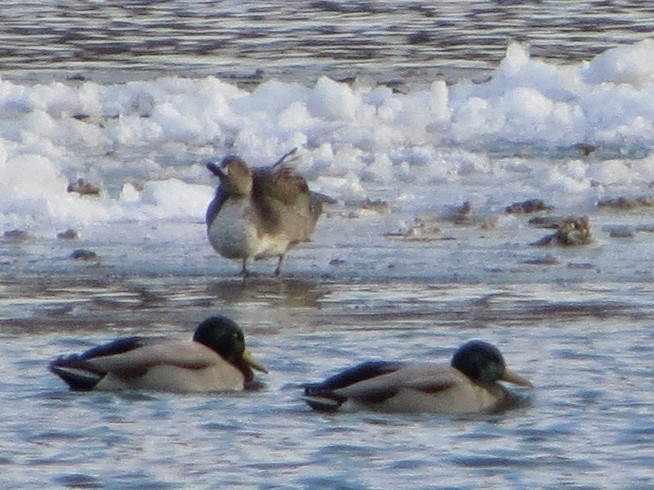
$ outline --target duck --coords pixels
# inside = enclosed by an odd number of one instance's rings
[[[256,387],[253,369],[267,374],[267,368],[257,360],[246,347],[243,332],[235,322],[223,315],[216,315],[206,319],[198,325],[190,342],[163,337],[150,337],[136,336],[120,338],[78,354],[60,357],[49,364],[49,370],[63,380],[72,391],[107,391],[140,390],[184,393],[197,392],[201,393],[231,391],[240,391]]]
[[[497,381],[504,381],[527,387],[533,386],[531,382],[508,368],[500,351],[492,344],[479,340],[473,340],[464,344],[455,352],[449,366],[430,363],[408,363],[388,361],[368,361],[341,372],[320,383],[305,385],[303,399],[315,411],[329,412],[364,409],[385,412],[400,412],[409,413],[424,412],[448,414],[495,413],[520,405],[521,399]]]
[[[271,166],[252,169],[243,159],[235,155],[227,155],[219,164],[208,162],[206,168],[220,180],[214,197],[207,209],[205,218],[208,240],[216,252],[225,258],[240,260],[242,264],[241,275],[249,276],[251,261],[273,258],[278,259],[275,275],[280,276],[287,250],[300,243],[310,241],[321,213],[323,200],[320,194],[310,191],[306,180],[292,169],[284,160],[296,151],[292,150]]]

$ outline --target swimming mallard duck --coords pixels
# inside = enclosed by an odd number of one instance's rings
[[[274,274],[280,274],[286,252],[296,244],[310,240],[321,212],[323,199],[320,195],[310,191],[306,180],[284,163],[286,156],[293,155],[291,151],[272,166],[252,169],[239,156],[226,156],[220,164],[208,163],[207,168],[220,179],[220,183],[206,213],[207,235],[211,245],[223,257],[242,260],[242,275],[248,275],[250,261],[278,257],[278,264]]]
[[[62,357],[52,362],[49,367],[50,371],[59,376],[75,391],[107,390],[111,391],[133,389],[179,392],[208,392],[241,390],[246,389],[253,384],[254,376],[252,369],[267,372],[266,368],[255,359],[246,348],[243,333],[236,323],[224,316],[212,316],[200,323],[195,332],[191,343],[163,337],[131,337],[118,339],[110,343],[93,348],[81,354]]]
[[[501,380],[524,386],[532,386],[528,380],[512,372],[506,367],[503,357],[497,348],[486,342],[475,340],[463,345],[456,351],[449,366],[430,364],[407,364],[396,362],[377,361],[367,362],[344,371],[320,383],[305,386],[304,400],[314,409],[320,411],[335,411],[342,407],[371,409],[389,412],[479,413],[495,412],[515,405],[519,398],[497,382]]]

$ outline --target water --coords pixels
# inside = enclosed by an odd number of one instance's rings
[[[647,382],[652,352],[651,312],[641,308],[640,298],[652,295],[648,284],[635,285],[606,302],[607,291],[620,291],[620,285],[582,286],[572,303],[569,287],[552,285],[505,286],[406,283],[341,284],[311,279],[258,279],[244,288],[235,280],[213,281],[179,278],[76,281],[77,290],[63,284],[57,294],[50,288],[50,312],[40,311],[4,330],[3,340],[10,355],[4,357],[1,412],[3,420],[3,487],[162,488],[227,486],[238,488],[476,488],[481,480],[489,488],[565,487],[602,488],[634,488],[652,485],[651,419],[652,385]],[[263,392],[222,396],[202,395],[71,393],[44,368],[54,352],[74,352],[116,335],[141,331],[146,321],[152,334],[165,333],[183,336],[193,320],[218,309],[235,316],[246,326],[251,349],[271,368]],[[479,336],[500,344],[509,363],[536,384],[529,407],[497,416],[444,417],[429,415],[390,415],[370,413],[323,415],[310,412],[298,398],[298,384],[323,377],[352,362],[375,357],[448,360],[454,345]],[[53,309],[62,305],[79,310],[63,319]]]
[[[634,1],[527,2],[511,1],[397,1],[353,2],[335,1],[291,2],[191,1],[154,2],[137,0],[127,1],[18,2],[10,0],[4,3],[0,38],[4,46],[1,56],[4,71],[41,79],[44,73],[57,79],[65,75],[100,77],[109,79],[156,76],[163,72],[202,75],[214,74],[250,83],[269,78],[306,82],[325,74],[335,79],[369,76],[380,82],[426,81],[441,76],[454,80],[462,75],[487,75],[503,57],[508,40],[529,42],[533,55],[565,63],[584,60],[617,45],[641,40],[654,30],[654,8],[646,2]]]
[[[0,237],[0,336],[5,346],[0,364],[0,487],[5,488],[427,488],[654,488],[652,353],[652,213],[646,199],[630,211],[597,206],[602,198],[648,198],[653,180],[652,7],[646,2],[288,2],[7,2],[3,3],[0,26],[0,231],[25,230],[27,238]],[[371,413],[315,414],[301,402],[299,384],[321,379],[359,361],[379,358],[447,362],[455,348],[474,337],[498,344],[511,367],[534,382],[527,407],[500,415],[452,417]],[[45,368],[50,360],[126,334],[190,336],[197,322],[220,311],[243,325],[250,348],[271,369],[260,392],[217,396],[150,393],[72,393]],[[301,149],[296,165],[313,187],[339,200],[321,219],[313,241],[289,253],[285,277],[270,278],[274,263],[256,263],[257,276],[245,282],[234,276],[240,265],[218,258],[206,241],[203,216],[214,187],[203,162],[232,151],[256,165],[273,162],[294,145]],[[570,248],[530,246],[551,231],[528,226],[529,216],[506,214],[504,207],[525,198],[544,198],[557,215],[589,215],[594,240],[590,245]],[[65,191],[79,177],[100,186],[100,196],[79,196]],[[439,232],[407,235],[418,217]],[[461,222],[451,210],[470,200],[473,212]],[[94,260],[74,261],[69,255],[78,248],[95,252]],[[76,240],[57,240],[56,233],[71,228],[80,233]],[[365,200],[383,201],[379,212],[369,210]]]

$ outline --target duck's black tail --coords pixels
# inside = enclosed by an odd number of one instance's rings
[[[328,412],[336,412],[346,400],[346,398],[338,396],[323,388],[321,383],[314,385],[306,385],[304,395],[302,398],[311,408],[317,411]]]
[[[321,383],[305,385],[305,390],[303,398],[312,409],[319,411],[336,411],[347,401],[347,397],[335,393],[335,391],[372,378],[393,372],[403,367],[403,363],[382,361],[369,361],[348,369],[329,378]]]
[[[69,385],[70,389],[74,391],[91,391],[106,374],[90,366],[89,363],[77,356],[61,357],[53,362],[49,365],[49,370],[58,376]]]

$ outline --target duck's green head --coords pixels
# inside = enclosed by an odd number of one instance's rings
[[[478,340],[468,341],[455,352],[450,365],[472,379],[487,384],[492,384],[500,380],[509,382],[524,386],[532,386],[531,382],[507,368],[503,356],[496,347],[486,342]]]
[[[216,352],[224,359],[234,365],[241,365],[244,363],[254,369],[267,373],[267,369],[249,352],[245,345],[244,335],[240,327],[233,320],[221,315],[217,315],[208,318],[201,322],[194,333],[193,340],[208,347]]]

